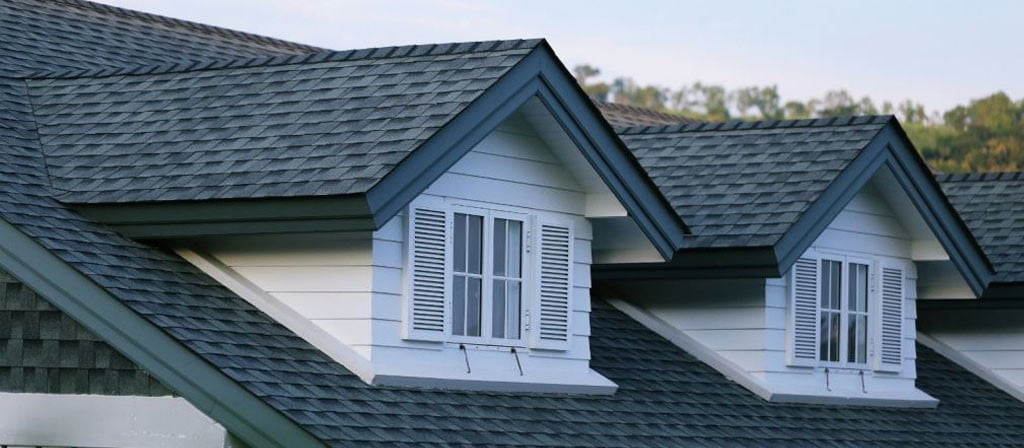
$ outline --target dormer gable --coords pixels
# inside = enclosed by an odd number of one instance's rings
[[[648,128],[650,133],[627,138],[648,168],[675,143],[682,157],[712,165],[691,167],[691,172],[704,173],[707,183],[690,196],[674,199],[677,209],[701,217],[694,221],[694,239],[669,264],[602,265],[594,277],[618,305],[732,377],[768,400],[889,406],[935,406],[935,400],[915,388],[915,326],[920,267],[929,272],[938,264],[950,265],[955,281],[966,291],[981,289],[991,274],[991,267],[894,123],[885,120],[855,119],[838,122],[724,125],[707,147],[699,135],[716,135],[700,127]],[[931,276],[924,281],[927,292],[939,288]],[[655,177],[664,191],[670,180]],[[724,204],[747,196],[749,203]],[[659,136],[663,133],[681,133],[674,139]],[[711,158],[717,149],[723,159]]]

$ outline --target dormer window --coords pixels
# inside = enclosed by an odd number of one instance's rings
[[[527,346],[538,349],[563,350],[569,349],[572,308],[573,233],[571,222],[541,213],[523,213],[479,207],[474,204],[433,203],[410,207],[408,250],[410,270],[406,304],[405,339],[503,346]]]
[[[868,259],[832,254],[807,254],[797,261],[791,272],[790,364],[799,366],[844,368],[895,372],[900,370],[902,361],[903,302],[905,298],[903,285],[905,268],[902,263],[887,259]]]
[[[477,342],[509,343],[521,339],[524,246],[523,230],[527,217],[492,211],[460,208],[453,215],[452,237],[453,259],[450,276],[452,280],[451,297],[452,322],[451,333],[455,339]]]
[[[870,295],[869,265],[867,261],[862,262],[833,259],[821,259],[820,264],[820,273],[819,284],[820,296],[819,361],[837,365],[863,366],[867,364],[869,324],[868,304],[872,299]]]

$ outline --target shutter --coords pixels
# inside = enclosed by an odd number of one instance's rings
[[[819,263],[817,259],[807,258],[800,258],[794,264],[791,270],[790,293],[791,297],[790,318],[790,342],[789,365],[800,366],[814,366],[818,364],[819,314],[818,302],[819,298]]]
[[[875,370],[893,372],[899,372],[902,362],[903,328],[904,317],[903,308],[905,300],[904,288],[905,280],[903,267],[882,263],[881,268],[878,306],[876,331]]]
[[[531,346],[539,349],[567,350],[570,345],[570,319],[572,311],[571,301],[573,285],[572,280],[573,259],[572,254],[573,234],[570,226],[540,221],[538,227],[538,234],[536,247],[537,258],[536,295],[535,310],[532,314]]]
[[[447,311],[448,284],[446,268],[448,257],[448,215],[446,211],[438,209],[418,207],[410,207],[408,224],[408,277],[405,310],[404,338],[413,340],[440,341],[444,340]]]

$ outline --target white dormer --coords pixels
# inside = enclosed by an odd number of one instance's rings
[[[533,99],[501,124],[377,230],[273,235],[223,236],[190,241],[178,252],[372,384],[440,388],[606,394],[615,392],[616,385],[589,368],[591,248],[596,240],[614,241],[616,228],[643,235],[634,219],[541,102]],[[653,242],[632,240],[631,251],[660,259]]]
[[[611,282],[613,304],[769,401],[912,407],[935,407],[938,401],[915,387],[917,271],[918,262],[935,263],[945,252],[888,169],[883,169],[858,191],[781,277],[623,281]]]

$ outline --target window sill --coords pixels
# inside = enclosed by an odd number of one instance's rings
[[[798,390],[772,390],[767,400],[771,402],[782,403],[793,403],[879,407],[902,408],[937,408],[939,400],[916,388],[911,391],[875,390],[866,393],[860,390],[840,389],[828,390],[824,388],[809,390],[805,387]]]
[[[484,375],[477,375],[466,373],[441,377],[413,376],[404,372],[380,372],[373,377],[371,385],[378,386],[435,389],[519,393],[549,393],[583,395],[613,395],[618,388],[616,384],[593,370],[589,370],[585,375],[565,375],[565,372],[554,371],[548,372],[543,371],[531,372],[523,376],[513,375],[498,377],[492,374]]]

